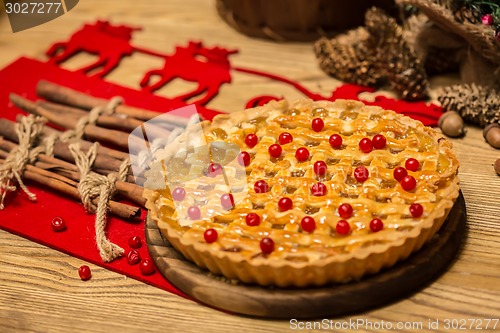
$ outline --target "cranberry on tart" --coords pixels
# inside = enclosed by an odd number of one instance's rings
[[[416,251],[439,230],[459,194],[457,173],[459,165],[451,144],[444,136],[414,120],[391,111],[349,100],[321,101],[300,100],[292,103],[286,101],[272,102],[264,106],[215,117],[212,122],[202,122],[199,127],[178,137],[176,148],[164,151],[147,173],[146,194],[150,215],[168,241],[187,258],[200,267],[228,278],[261,285],[289,286],[302,287],[354,280],[393,265]],[[189,146],[196,134],[203,139],[195,140],[198,146]],[[215,164],[223,167],[213,176]]]

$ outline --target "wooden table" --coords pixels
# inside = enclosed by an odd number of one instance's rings
[[[254,332],[258,331],[283,332],[294,328],[289,321],[262,320],[226,314],[92,265],[95,279],[83,284],[76,273],[82,261],[0,230],[0,332],[91,332],[183,332]],[[189,39],[202,40],[209,45],[217,44],[240,49],[240,54],[232,57],[233,64],[270,71],[298,80],[308,88],[326,94],[338,83],[325,75],[318,68],[310,44],[280,44],[247,38],[232,30],[218,18],[213,1],[191,0],[157,0],[139,1],[83,0],[69,13],[53,21],[32,29],[14,34],[10,30],[6,16],[0,17],[0,66],[5,66],[21,55],[44,59],[43,54],[49,43],[64,40],[84,23],[100,18],[110,18],[112,22],[136,25],[145,28],[134,36],[134,44],[171,53],[174,45],[186,43]],[[500,152],[485,143],[478,128],[470,128],[465,138],[453,140],[461,165],[460,171],[461,187],[466,200],[468,213],[468,232],[461,253],[449,270],[436,281],[409,298],[373,311],[334,319],[338,322],[361,319],[380,325],[384,322],[422,323],[423,329],[404,329],[398,331],[411,332],[428,331],[428,322],[439,320],[439,331],[450,332],[454,330],[445,328],[445,320],[483,319],[500,318],[500,178],[495,174],[492,164],[500,156]],[[261,78],[235,73],[232,85],[226,85],[210,106],[226,110],[238,110],[250,96],[274,91],[290,98],[300,97],[297,92],[286,86]],[[162,64],[155,59],[138,56],[126,60],[125,64],[107,77],[111,81],[136,88],[140,77],[145,70]],[[78,67],[83,58],[78,58],[65,66],[70,69]],[[368,327],[359,331],[384,331]],[[433,81],[435,87],[448,79]],[[186,89],[181,83],[173,89]],[[347,332],[352,330],[347,328],[335,331]],[[500,330],[500,322],[495,329]]]

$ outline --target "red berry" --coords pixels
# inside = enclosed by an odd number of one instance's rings
[[[482,16],[481,19],[483,25],[488,25],[488,26],[493,24],[494,22],[494,18],[492,14],[486,14]]]
[[[287,197],[284,197],[279,200],[278,205],[280,211],[286,211],[292,208],[293,204],[292,200],[291,199]]]
[[[386,147],[386,143],[387,143],[385,136],[381,135],[382,134],[378,134],[374,136],[372,140],[373,147],[376,149],[382,149]]]
[[[284,145],[292,142],[293,141],[293,137],[290,133],[286,132],[279,134],[279,136],[278,141],[280,145]]]
[[[186,192],[184,188],[176,187],[172,192],[172,197],[174,201],[181,201],[185,198]]]
[[[274,242],[271,238],[265,237],[267,238],[263,238],[260,242],[260,246],[262,253],[267,254],[269,254],[273,252],[275,247]]]
[[[348,219],[348,218],[352,217],[353,211],[353,209],[351,205],[346,203],[345,204],[341,204],[338,208],[338,212],[340,217],[344,219]]]
[[[241,166],[246,166],[250,165],[251,159],[251,157],[249,153],[247,152],[241,152],[238,156],[238,161]]]
[[[322,119],[320,118],[314,118],[312,121],[312,129],[316,132],[320,132],[324,127],[324,123]]]
[[[127,261],[129,265],[133,265],[138,264],[141,260],[141,258],[139,252],[136,250],[132,250],[127,253]]]
[[[254,213],[248,213],[246,217],[246,224],[249,226],[258,226],[260,223],[260,217],[258,214]]]
[[[337,134],[330,135],[329,142],[333,149],[334,148],[339,148],[342,146],[343,140],[341,136]]]
[[[405,191],[410,191],[416,188],[416,181],[414,177],[408,175],[401,180],[401,185]]]
[[[258,142],[258,137],[254,134],[248,134],[245,139],[245,142],[248,147],[253,148]]]
[[[147,276],[148,275],[152,275],[155,271],[155,267],[153,261],[150,259],[144,259],[140,264],[140,266],[139,267],[142,274]]]
[[[142,245],[142,241],[140,237],[138,236],[132,236],[134,237],[130,237],[128,241],[128,244],[131,248],[136,249],[140,248]]]
[[[309,233],[314,231],[316,227],[315,219],[309,216],[305,216],[301,221],[301,226],[302,230]]]
[[[318,161],[314,163],[313,168],[314,172],[319,176],[324,176],[327,172],[327,166],[325,162],[323,161]]]
[[[85,281],[89,280],[92,276],[91,270],[88,265],[83,265],[78,269],[78,273],[81,279],[81,280]]]
[[[303,147],[297,149],[295,155],[296,158],[299,162],[303,162],[309,159],[310,154],[307,148]]]
[[[415,172],[419,169],[420,165],[419,161],[413,158],[410,158],[406,160],[405,165],[406,169],[411,171]]]
[[[234,199],[232,194],[231,194],[226,193],[222,195],[220,200],[222,205],[223,209],[228,210],[234,208]]]
[[[201,212],[199,208],[200,207],[194,206],[190,206],[192,207],[189,207],[187,212],[190,219],[193,220],[199,220],[201,217]]]
[[[276,158],[277,158],[281,155],[282,151],[282,147],[278,144],[272,144],[268,149],[268,151],[271,157]]]
[[[215,177],[218,175],[222,174],[222,165],[218,163],[210,163],[208,167],[207,174],[210,177]]]
[[[58,232],[62,231],[66,229],[66,224],[64,220],[60,217],[54,217],[51,222],[52,229],[57,232]]]
[[[216,230],[214,229],[207,229],[204,233],[204,238],[207,243],[212,243],[216,241],[218,237],[218,234]]]
[[[269,187],[268,183],[264,180],[259,180],[255,182],[254,187],[254,191],[257,193],[265,193],[269,191]]]
[[[327,189],[326,185],[320,182],[316,183],[311,187],[311,194],[315,196],[322,196],[326,195],[327,191]]]
[[[399,182],[405,177],[409,174],[408,173],[406,169],[402,167],[398,167],[394,169],[393,173],[394,179],[398,181]]]
[[[367,153],[371,152],[373,149],[373,145],[372,141],[368,138],[362,138],[359,143],[359,147],[362,152]]]
[[[354,175],[355,177],[358,182],[365,182],[369,177],[369,172],[367,168],[363,165],[361,165],[357,167],[356,168],[354,171]]]
[[[410,206],[410,212],[413,217],[417,218],[421,216],[422,216],[423,212],[423,207],[421,204],[415,203]]]
[[[350,226],[348,222],[344,220],[340,220],[336,225],[336,231],[338,234],[345,235],[349,234],[350,230]]]
[[[382,221],[380,219],[376,218],[370,222],[370,230],[373,232],[377,232],[383,229],[384,225]]]

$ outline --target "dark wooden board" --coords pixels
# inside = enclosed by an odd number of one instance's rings
[[[319,288],[293,289],[266,288],[252,285],[232,284],[201,269],[188,261],[165,240],[154,222],[148,218],[146,228],[146,237],[149,251],[159,270],[171,283],[184,292],[199,301],[213,307],[235,313],[253,316],[276,318],[323,318],[343,315],[381,306],[408,296],[437,278],[449,265],[455,256],[465,235],[466,209],[464,197],[460,194],[448,218],[436,236],[419,251],[400,263],[375,275],[366,277],[359,281],[345,284],[335,284]]]

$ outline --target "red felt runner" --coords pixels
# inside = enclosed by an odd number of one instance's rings
[[[62,197],[59,193],[38,186],[26,181],[29,188],[37,197],[37,203],[32,203],[23,192],[9,193],[6,202],[6,208],[0,211],[0,228],[92,263],[182,296],[186,296],[172,285],[157,272],[150,276],[142,275],[138,265],[130,266],[124,256],[110,263],[103,263],[99,255],[95,241],[94,215],[86,214],[82,204],[72,199]],[[16,93],[31,100],[37,100],[35,88],[39,80],[43,79],[100,97],[109,98],[116,96],[123,97],[126,104],[158,111],[167,111],[186,105],[173,103],[163,98],[124,87],[78,73],[68,71],[53,65],[26,58],[20,58],[0,72],[0,84],[2,88],[0,95],[1,117],[14,120],[21,111],[9,103],[9,93]],[[110,216],[107,227],[107,231],[110,241],[129,251],[128,239],[133,236],[141,236],[144,245],[138,250],[143,259],[149,257],[144,235],[145,229],[144,219],[147,212],[143,212],[141,223],[132,223]],[[67,229],[62,232],[54,232],[51,227],[51,221],[57,215],[67,222]],[[198,107],[199,112],[206,118],[210,119],[217,113],[205,108]]]

